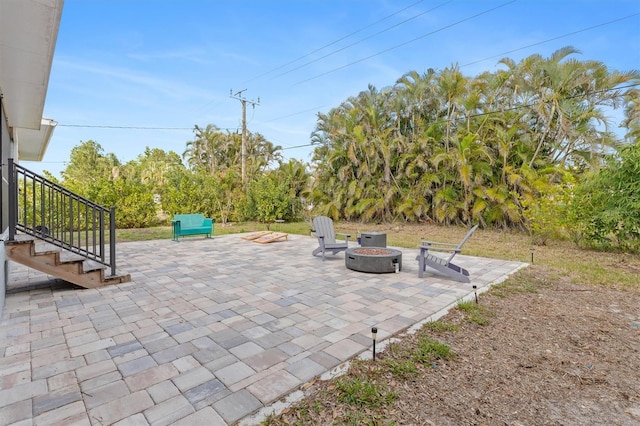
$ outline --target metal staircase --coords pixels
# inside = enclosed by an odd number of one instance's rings
[[[115,208],[107,209],[70,191],[62,186],[19,165],[9,158],[8,200],[9,208],[8,240],[5,242],[8,259],[85,288],[93,288],[130,281],[130,274],[116,272]]]

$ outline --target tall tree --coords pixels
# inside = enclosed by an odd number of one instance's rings
[[[430,69],[423,73],[411,71],[402,76],[391,89],[378,90],[372,86],[345,101],[325,114],[319,114],[316,128],[312,135],[314,176],[311,194],[314,202],[320,212],[339,218],[385,221],[400,218],[407,220],[434,220],[445,223],[479,222],[487,226],[526,227],[528,222],[524,214],[532,200],[551,194],[551,185],[562,182],[566,172],[578,174],[590,167],[597,166],[604,154],[617,150],[621,142],[611,131],[606,111],[626,106],[629,117],[635,117],[637,94],[626,85],[638,80],[638,71],[624,73],[609,70],[600,62],[573,59],[579,52],[570,46],[555,52],[547,58],[534,54],[517,63],[507,57],[499,62],[504,68],[492,73],[486,72],[474,77],[464,76],[456,64],[439,72]],[[627,123],[631,126],[636,118],[628,118]]]
[[[120,163],[115,154],[111,153],[105,154],[101,145],[93,140],[88,140],[73,148],[71,152],[69,162],[61,174],[63,180],[63,184],[72,190],[84,196],[90,196],[89,191],[90,187],[100,181],[112,179],[117,172]]]

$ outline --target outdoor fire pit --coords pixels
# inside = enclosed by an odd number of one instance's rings
[[[350,248],[345,251],[345,266],[349,269],[361,272],[376,273],[388,273],[399,272],[402,267],[402,252],[395,249],[376,247],[362,247],[358,248]]]

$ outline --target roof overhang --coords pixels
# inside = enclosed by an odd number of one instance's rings
[[[52,120],[43,119],[43,112],[64,0],[0,0],[0,92],[9,126],[20,141],[18,147],[19,159],[28,160],[21,153],[41,160],[49,141],[46,136],[50,137],[53,129]]]
[[[41,122],[40,129],[36,130],[23,128],[14,128],[14,140],[17,141],[18,151],[18,158],[23,161],[42,161],[57,122],[51,119],[46,118],[42,118]]]

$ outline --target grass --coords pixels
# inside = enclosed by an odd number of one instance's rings
[[[451,324],[441,321],[430,321],[423,326],[423,330],[428,331],[439,333],[443,332],[458,331],[459,327],[453,324]]]
[[[414,361],[427,365],[431,364],[437,360],[447,360],[453,358],[454,355],[449,346],[440,342],[433,340],[426,336],[420,336],[416,346],[412,353],[412,357]]]
[[[141,241],[171,239],[172,237],[172,231],[171,227],[168,226],[164,227],[156,227],[137,229],[120,229],[116,230],[116,242]]]
[[[389,344],[385,353],[382,364],[383,371],[388,371],[394,378],[401,380],[409,380],[417,376],[420,371],[417,365],[428,366],[437,366],[436,362],[440,360],[449,360],[455,358],[455,355],[449,346],[433,339],[428,335],[430,331],[428,323],[419,332],[416,338],[415,345],[409,348],[396,342]],[[454,330],[459,327],[439,321],[439,330]]]
[[[487,309],[482,305],[473,301],[459,301],[457,304],[457,309],[458,309],[465,314],[467,321],[481,326],[485,326],[490,324],[489,313]]]
[[[117,242],[142,241],[153,240],[172,239],[172,230],[171,226],[159,226],[157,227],[134,229],[117,229],[116,234]],[[231,223],[214,223],[214,236],[267,230],[267,224],[256,222],[235,222]],[[269,224],[269,230],[276,232],[283,232],[293,234],[306,235],[310,235],[310,225],[304,222],[295,222],[293,223],[277,223]]]
[[[417,376],[419,371],[416,365],[412,360],[404,359],[391,359],[389,358],[384,360],[385,363],[391,374],[398,379],[403,380],[408,380],[413,378]]]
[[[530,274],[520,273],[511,279],[503,283],[496,285],[491,288],[491,294],[497,297],[504,298],[514,294],[518,294],[537,293],[540,285],[544,285],[538,280],[534,280]]]
[[[349,375],[338,378],[335,383],[336,387],[338,401],[357,407],[378,408],[390,403],[394,401],[398,394],[390,391],[384,382],[376,382],[370,379],[356,376]]]

